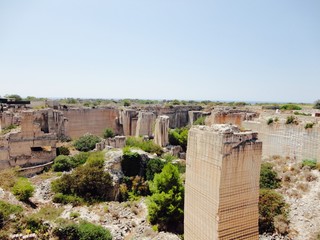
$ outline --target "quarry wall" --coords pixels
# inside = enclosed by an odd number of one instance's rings
[[[298,162],[304,159],[320,159],[320,128],[316,124],[313,128],[305,129],[303,124],[296,125],[292,124],[278,123],[274,123],[269,125],[268,126],[264,120],[262,121],[243,121],[242,126],[246,129],[250,129],[259,133],[259,138],[263,143],[263,155],[268,156],[277,155],[297,159]]]
[[[248,239],[258,239],[258,213],[259,181],[262,147],[262,143],[257,140],[257,134],[250,132],[241,133],[237,128],[226,125],[214,125],[214,127],[194,127],[189,131],[187,157],[185,192],[184,237],[187,240]]]

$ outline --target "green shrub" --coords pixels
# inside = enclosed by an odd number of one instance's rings
[[[75,148],[80,151],[87,152],[94,149],[97,142],[98,144],[101,141],[99,137],[91,134],[86,134],[75,141],[74,144]]]
[[[313,127],[315,123],[306,123],[305,128],[305,129],[309,129],[313,128]]]
[[[316,169],[317,165],[317,160],[311,159],[306,159],[302,161],[302,167],[305,167],[306,166],[310,168],[311,169]]]
[[[314,104],[313,108],[316,109],[320,109],[320,100],[317,100]]]
[[[85,162],[86,164],[87,159],[89,158],[90,154],[89,152],[81,152],[77,154],[71,157],[70,156],[70,160],[71,162],[73,167],[78,167],[76,166],[83,165]]]
[[[155,159],[150,159],[147,163],[146,174],[146,178],[148,181],[153,180],[155,174],[157,173],[161,173],[161,172],[163,168],[166,163],[165,161],[159,158],[153,158]]]
[[[123,106],[127,107],[131,105],[131,101],[127,99],[126,99],[124,100],[123,101]]]
[[[286,122],[286,124],[298,124],[298,122],[296,118],[297,117],[292,116],[288,116]]]
[[[184,196],[184,190],[177,167],[168,162],[164,167],[161,173],[155,175],[153,180],[150,184],[150,189],[152,196],[148,198],[147,207],[148,205],[148,217],[152,225],[157,224],[160,230],[164,230],[177,232],[181,232],[181,227],[183,223]]]
[[[90,153],[90,154],[87,160],[86,165],[88,165],[88,167],[94,167],[103,168],[105,161],[104,157],[104,153],[101,151],[97,151],[99,152],[94,152]]]
[[[113,138],[115,135],[112,129],[110,128],[106,128],[103,133],[103,136],[105,139],[109,138]]]
[[[109,231],[101,226],[98,226],[88,222],[81,222],[79,225],[78,230],[79,228],[79,240],[112,240],[112,237]]]
[[[64,155],[68,156],[70,153],[70,149],[69,151],[68,147],[62,146],[60,147],[58,147],[57,150],[57,155]]]
[[[7,127],[3,128],[2,129],[0,134],[2,134],[3,135],[8,133],[12,131],[11,130],[15,129],[19,126],[15,125],[12,124]]]
[[[60,178],[52,182],[52,190],[57,193],[61,193],[67,195],[72,195],[83,198],[89,202],[99,200],[97,201],[110,200],[112,189],[112,181],[111,177],[109,173],[104,171],[103,164],[98,158],[94,158],[91,163],[89,162],[85,165],[80,166],[73,171],[73,172],[69,174],[65,174]],[[60,200],[63,201],[63,197],[60,195]]]
[[[71,212],[70,214],[70,218],[76,218],[80,217],[80,213],[78,212]]]
[[[267,121],[267,125],[269,125],[273,123],[274,122],[273,118],[269,118]]]
[[[280,187],[280,180],[277,176],[277,174],[273,169],[273,165],[269,163],[264,163],[261,165],[260,178],[260,188],[276,189],[276,188]]]
[[[18,214],[22,212],[23,210],[21,206],[10,204],[4,201],[0,200],[0,230],[5,224],[5,222],[9,220],[11,214]]]
[[[126,146],[139,148],[146,152],[152,153],[156,153],[159,157],[163,152],[163,150],[159,145],[155,144],[152,140],[143,140],[142,138],[136,137],[128,137],[126,140]]]
[[[68,204],[72,204],[74,206],[78,206],[83,204],[84,203],[84,199],[83,198],[71,195],[67,195],[60,193],[56,193],[53,198],[53,202],[55,203]]]
[[[35,189],[32,185],[27,178],[19,178],[17,182],[15,184],[12,189],[13,194],[21,201],[28,201],[31,196],[32,198]]]
[[[186,127],[184,128],[178,128],[169,131],[169,143],[172,145],[180,145],[185,151],[187,147],[188,133],[189,129]]]
[[[288,208],[286,204],[282,195],[278,193],[273,190],[267,189],[262,189],[260,190],[259,201],[259,230],[260,234],[267,232],[273,233],[275,229],[274,223],[275,221],[275,217],[282,215],[282,217],[286,219],[288,214]]]
[[[199,117],[196,121],[194,121],[193,125],[205,125],[205,121],[206,117],[204,116]]]
[[[171,162],[176,159],[179,159],[177,157],[169,153],[165,153],[167,154],[163,154],[162,157],[165,161],[166,159],[166,162]]]
[[[79,232],[79,228],[77,224],[71,223],[73,224],[64,224],[57,227],[53,230],[53,234],[59,238],[61,240],[79,240],[80,236]]]
[[[284,104],[286,105],[282,105],[281,108],[283,110],[299,110],[303,109],[299,106],[294,104]]]
[[[59,172],[65,171],[69,171],[73,168],[73,164],[70,158],[70,157],[63,155],[58,155],[54,160],[54,164],[52,166],[54,171]]]
[[[138,175],[140,176],[144,176],[143,165],[141,157],[138,153],[129,151],[125,151],[122,158],[121,164],[122,170],[125,176],[134,176]]]
[[[48,224],[44,224],[44,220],[31,216],[26,219],[26,223],[25,228],[31,230],[31,232],[39,232],[44,233],[48,231],[49,227],[49,225]]]

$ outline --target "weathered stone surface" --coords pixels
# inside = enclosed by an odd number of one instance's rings
[[[140,111],[138,115],[138,118],[136,126],[136,130],[135,134],[137,137],[140,136],[152,136],[153,134],[153,130],[156,118],[155,114],[151,112],[148,112]]]
[[[126,109],[124,110],[120,110],[120,114],[119,112],[120,117],[120,121],[119,122],[121,126],[122,124],[123,134],[126,136],[134,136],[135,134],[136,128],[136,124],[138,112],[136,110],[130,109]]]
[[[6,168],[10,166],[30,166],[47,163],[51,161],[55,158],[56,154],[56,150],[57,136],[55,133],[45,133],[42,128],[43,126],[39,123],[38,119],[39,113],[35,111],[25,111],[21,113],[22,118],[21,121],[21,131],[17,132],[12,132],[0,137],[0,169]]]
[[[77,138],[87,133],[89,133],[100,136],[102,135],[105,128],[111,128],[115,133],[119,133],[119,123],[118,125],[119,111],[114,108],[102,108],[96,109],[80,108],[78,109],[69,109],[63,112],[64,115],[68,120],[66,128],[66,133],[69,137],[73,138]]]
[[[110,138],[102,140],[101,142],[96,144],[96,150],[100,151],[105,149],[105,148],[109,146],[109,147],[116,148],[123,148],[125,145],[126,137],[124,136],[115,136],[114,138]]]
[[[320,129],[318,125],[316,125],[309,129],[305,129],[304,124],[295,125],[293,124],[286,124],[283,122],[275,123],[268,125],[267,120],[263,119],[258,119],[255,121],[244,121],[242,124],[244,128],[259,132],[259,138],[263,143],[263,156],[270,156],[277,155],[281,156],[288,157],[301,161],[304,159],[319,159],[320,155]]]
[[[167,146],[169,143],[168,135],[169,133],[169,117],[167,116],[161,115],[163,116],[160,116],[156,119],[154,135],[154,139],[155,143],[163,147]]]
[[[214,110],[212,111],[210,116],[208,116],[205,120],[205,124],[209,126],[213,124],[234,124],[238,126],[241,126],[243,121],[246,120],[250,120],[257,116],[258,115],[257,113],[245,110],[231,109],[217,109],[219,110]]]
[[[201,126],[191,128],[189,132],[187,156],[186,178],[185,201],[185,216],[184,239],[189,240],[244,239],[258,239],[258,211],[259,181],[262,147],[262,143],[257,140],[257,134],[250,132],[240,132],[236,127],[228,125],[214,125],[213,127]]]

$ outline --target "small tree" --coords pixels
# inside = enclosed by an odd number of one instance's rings
[[[31,196],[32,198],[35,189],[32,185],[27,178],[19,178],[17,182],[15,184],[12,189],[13,194],[21,201],[28,201]]]
[[[103,136],[105,139],[109,138],[113,138],[115,135],[112,129],[110,128],[106,128],[104,131]]]
[[[70,157],[64,155],[60,155],[54,159],[53,170],[57,172],[64,171],[70,171],[72,169],[73,165],[70,159]]]
[[[147,163],[146,174],[146,178],[148,181],[152,181],[156,173],[161,173],[162,170],[166,162],[163,160],[159,158],[153,158],[155,159],[150,159]]]
[[[313,108],[316,109],[320,109],[320,99],[318,100],[314,103],[314,104]]]
[[[267,189],[261,189],[260,191],[259,202],[259,231],[261,234],[265,232],[274,232],[275,228],[274,224],[275,222],[275,218],[281,216],[281,218],[286,220],[287,218],[287,206],[282,195],[278,193],[273,190]]]
[[[260,188],[276,189],[276,188],[280,187],[280,179],[277,177],[277,173],[273,170],[273,168],[272,164],[268,163],[264,163],[261,165],[260,178]]]
[[[77,150],[87,152],[94,149],[96,144],[100,142],[100,138],[97,136],[90,134],[86,134],[75,141],[74,145]]]
[[[158,224],[159,229],[162,230],[176,231],[182,226],[183,222],[184,196],[184,190],[177,167],[168,162],[164,167],[161,173],[155,174],[154,179],[150,184],[150,189],[152,196],[148,198],[148,218],[152,224]]]

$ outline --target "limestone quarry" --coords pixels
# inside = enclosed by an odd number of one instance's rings
[[[258,105],[237,106],[200,104],[180,105],[156,104],[138,104],[131,106],[110,105],[90,107],[62,104],[47,101],[42,109],[37,109],[30,103],[17,104],[16,107],[8,106],[0,112],[0,200],[22,207],[24,215],[39,216],[43,209],[51,209],[55,217],[51,219],[40,219],[49,226],[45,234],[38,230],[16,228],[9,223],[22,217],[13,214],[7,219],[8,223],[2,223],[0,217],[0,239],[63,239],[54,235],[54,229],[67,222],[79,223],[84,220],[107,229],[115,240],[144,239],[180,239],[183,233],[186,240],[246,239],[317,239],[320,232],[319,194],[320,176],[318,165],[307,164],[306,160],[316,163],[320,156],[320,142],[319,111],[306,106],[299,111],[264,108]],[[112,199],[83,204],[60,203],[54,202],[55,194],[52,189],[53,182],[77,171],[78,167],[72,167],[66,171],[53,171],[52,167],[63,148],[68,149],[67,156],[71,159],[81,152],[74,147],[74,141],[87,134],[97,135],[99,139],[90,153],[103,153],[103,169],[111,176],[110,195]],[[148,203],[152,194],[153,181],[147,179],[149,168],[153,161],[162,166],[169,163],[177,166],[184,189],[184,214],[182,222],[175,226],[177,231],[150,220]],[[260,171],[261,165],[269,163],[276,176],[279,185],[273,190],[278,194],[282,194],[287,207],[287,220],[275,222],[271,232],[262,232],[259,226],[261,218],[260,213],[259,193],[261,186]],[[3,183],[13,168],[19,175],[27,177],[35,188],[33,196],[27,201],[19,201],[7,185]],[[125,160],[126,156],[131,159],[139,159],[138,165],[130,165],[126,171]],[[114,134],[110,137],[102,137],[106,128]],[[129,175],[128,172],[137,167],[137,174]],[[182,131],[188,132],[186,137]],[[187,140],[187,148],[183,143]],[[161,170],[153,174],[161,174]]]

